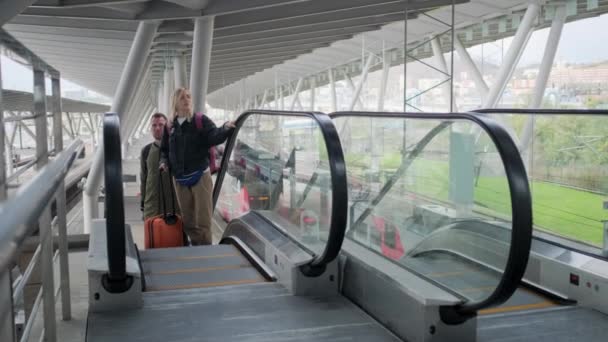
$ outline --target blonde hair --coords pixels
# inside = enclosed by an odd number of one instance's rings
[[[181,87],[177,89],[176,89],[172,97],[172,108],[171,121],[172,121],[176,118],[178,114],[177,111],[177,107],[179,99],[184,92],[186,92],[190,93],[190,92],[187,88]],[[192,118],[193,112],[188,112],[185,117],[190,121],[191,117]]]

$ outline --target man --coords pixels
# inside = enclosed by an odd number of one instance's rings
[[[165,210],[170,213],[173,213],[173,205],[175,205],[175,212],[179,212],[179,208],[174,192],[172,195],[173,188],[169,172],[161,172],[159,169],[160,145],[164,130],[167,123],[167,119],[165,115],[161,113],[154,113],[151,118],[151,131],[154,141],[142,148],[140,161],[141,165],[140,179],[141,183],[141,208],[144,220],[162,214],[163,208],[159,210],[159,206],[161,199],[159,192],[160,187],[158,178],[162,175],[163,194],[167,208]]]

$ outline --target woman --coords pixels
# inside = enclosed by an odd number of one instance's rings
[[[213,122],[206,116],[200,113],[194,114],[192,108],[191,94],[186,88],[178,88],[172,98],[172,115],[168,129],[163,136],[161,146],[160,170],[170,169],[174,177],[174,182],[178,201],[181,211],[185,230],[193,245],[207,245],[212,243],[211,225],[212,215],[212,197],[213,185],[209,167],[209,148],[222,143],[228,138],[235,126],[234,122],[226,122],[221,128],[217,128]],[[196,119],[196,115],[202,116]]]

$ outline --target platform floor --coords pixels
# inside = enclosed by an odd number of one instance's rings
[[[89,318],[87,342],[124,341],[206,341],[210,342],[229,341],[247,342],[288,341],[400,341],[348,300],[340,296],[325,298],[292,296],[278,283],[262,283],[199,289],[144,293],[144,309],[104,314],[90,314]]]
[[[544,342],[573,342],[577,341],[594,342],[602,342],[608,340],[608,316],[596,311],[576,306],[524,311],[526,312],[482,316],[478,320],[477,342],[521,342],[525,341]]]

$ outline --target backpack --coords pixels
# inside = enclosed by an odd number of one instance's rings
[[[213,146],[209,148],[209,166],[211,174],[215,174],[219,171],[219,167],[217,164],[217,152],[215,146]],[[201,113],[195,113],[194,118],[195,126],[197,130],[201,130],[203,127],[203,114]]]

